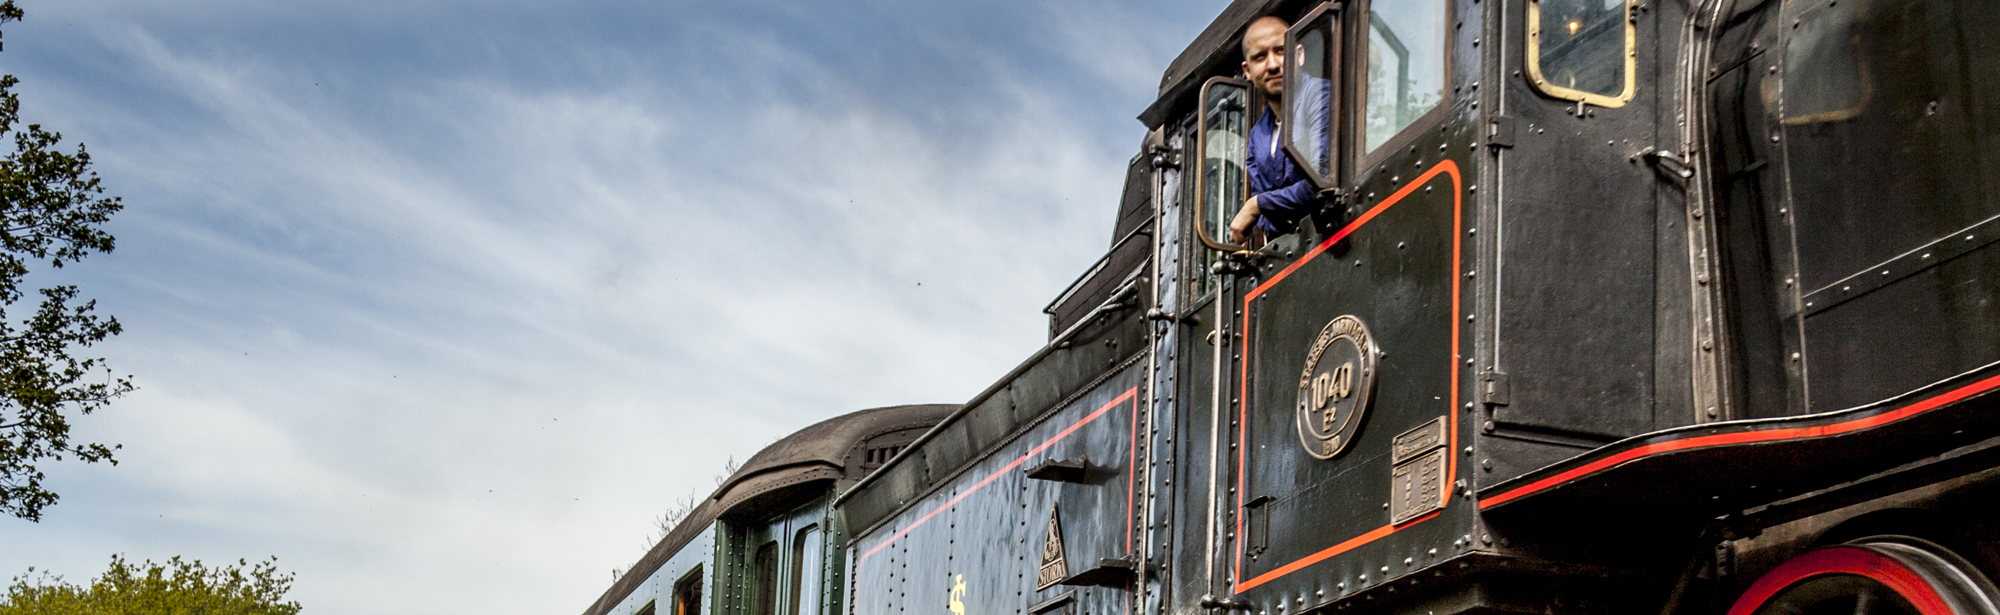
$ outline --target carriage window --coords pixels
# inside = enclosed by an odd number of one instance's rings
[[[1333,67],[1338,66],[1339,32],[1338,13],[1328,5],[1315,10],[1287,32],[1285,79],[1285,120],[1282,126],[1286,148],[1317,185],[1327,187],[1333,186],[1333,136],[1332,132],[1334,77]]]
[[[672,615],[700,615],[702,590],[700,568],[698,567],[675,584],[673,598],[673,606]]]
[[[1204,85],[1201,95],[1198,150],[1202,166],[1197,178],[1197,233],[1203,244],[1213,250],[1236,251],[1244,248],[1225,243],[1232,217],[1248,196],[1247,187],[1246,146],[1249,127],[1246,113],[1249,99],[1248,82],[1225,78],[1214,78]]]
[[[1636,28],[1631,19],[1628,0],[1531,0],[1528,4],[1528,65],[1531,80],[1539,90],[1552,97],[1579,101],[1604,107],[1620,107],[1632,98],[1636,89]]]
[[[752,614],[757,615],[777,615],[778,611],[776,602],[779,570],[777,542],[769,542],[758,549],[754,562],[754,600]]]
[[[817,615],[820,608],[820,575],[822,567],[822,542],[820,529],[815,525],[801,530],[795,539],[790,590],[790,615]]]
[[[1371,8],[1364,33],[1367,37],[1363,127],[1365,138],[1364,151],[1373,152],[1415,121],[1443,99],[1445,75],[1445,37],[1447,10],[1442,0],[1376,2]]]

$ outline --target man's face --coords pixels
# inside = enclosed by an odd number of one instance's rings
[[[1266,97],[1276,100],[1282,96],[1284,77],[1284,57],[1283,48],[1286,26],[1282,20],[1268,17],[1253,22],[1245,31],[1243,46],[1245,60],[1242,67],[1243,73]]]

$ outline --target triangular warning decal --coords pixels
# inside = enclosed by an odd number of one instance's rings
[[[1047,527],[1046,537],[1041,556],[1038,576],[1037,591],[1045,589],[1069,577],[1066,562],[1064,542],[1056,508],[1052,507]]]

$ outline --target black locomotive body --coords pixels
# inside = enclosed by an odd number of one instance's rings
[[[2000,109],[2000,14],[1973,0],[1237,0],[1168,67],[1158,101],[1140,116],[1152,131],[1131,165],[1110,252],[1051,306],[1051,343],[836,500],[850,536],[847,607],[857,614],[926,613],[1555,613],[2000,612],[1989,576],[1999,572],[2000,416]],[[1282,147],[1321,189],[1314,211],[1293,230],[1253,246],[1228,244],[1226,223],[1245,198],[1245,138],[1266,104],[1237,74],[1243,28],[1266,14],[1285,18],[1288,93],[1282,107]]]

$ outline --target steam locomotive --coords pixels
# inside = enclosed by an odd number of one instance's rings
[[[2000,12],[1970,0],[1236,0],[1167,67],[1157,100],[1139,116],[1151,131],[1131,161],[1109,250],[1050,305],[1050,343],[964,405],[935,407],[876,468],[781,476],[770,466],[742,478],[803,486],[732,512],[727,487],[685,526],[712,541],[665,541],[651,558],[692,564],[635,568],[587,613],[629,615],[670,607],[675,615],[1193,615],[1333,613],[2000,614],[2000,601],[2000,277]],[[1328,97],[1286,96],[1278,142],[1320,192],[1298,229],[1250,246],[1228,242],[1229,218],[1248,195],[1245,144],[1265,101],[1239,74],[1241,33],[1255,18],[1285,18],[1285,92],[1322,84]],[[827,533],[810,551],[768,528],[803,509]]]

